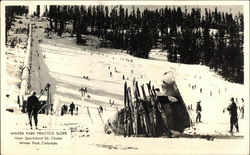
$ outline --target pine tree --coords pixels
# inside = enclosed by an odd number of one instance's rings
[[[36,15],[39,19],[40,15],[40,5],[37,5],[36,8]]]

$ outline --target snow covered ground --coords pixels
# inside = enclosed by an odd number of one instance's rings
[[[159,51],[152,52],[149,60],[137,58],[127,55],[125,51],[115,49],[99,48],[99,43],[97,38],[93,36],[82,36],[88,39],[88,46],[79,46],[75,44],[75,38],[53,36],[52,39],[46,39],[43,29],[38,26],[46,27],[44,22],[34,22],[38,28],[34,30],[33,36],[31,82],[31,89],[39,92],[47,83],[51,84],[52,101],[56,112],[54,115],[39,115],[39,127],[41,130],[62,131],[66,131],[70,133],[67,141],[63,147],[58,146],[63,153],[74,152],[74,154],[80,154],[84,152],[116,154],[185,154],[232,154],[247,153],[248,149],[248,102],[248,86],[227,82],[213,72],[207,67],[199,65],[188,65],[172,63],[165,61],[164,54]],[[174,71],[177,84],[187,106],[192,104],[193,110],[190,111],[192,118],[195,118],[195,106],[197,101],[201,99],[202,113],[202,123],[196,125],[196,132],[202,134],[211,134],[228,132],[229,128],[229,115],[227,111],[223,114],[223,108],[227,107],[230,97],[236,97],[241,105],[241,98],[245,98],[245,118],[239,120],[240,131],[240,135],[244,135],[244,139],[214,139],[213,141],[197,138],[175,138],[171,139],[165,138],[125,138],[121,136],[109,135],[105,134],[103,128],[103,123],[118,110],[122,108],[123,104],[123,84],[126,81],[131,85],[134,77],[138,80],[140,84],[151,81],[156,87],[160,88],[162,76],[166,71]],[[20,112],[9,113],[4,110],[2,114],[4,116],[2,123],[5,125],[3,138],[10,139],[9,130],[29,131],[29,128],[27,115]],[[63,103],[68,105],[73,101],[79,109],[79,114],[72,116],[68,115],[60,116],[60,110]],[[32,149],[38,153],[45,150],[42,146],[16,145],[17,148],[23,147],[20,152],[25,153],[28,149]],[[15,70],[11,71],[14,66],[8,68],[6,78],[16,80],[19,79],[13,75],[19,73]],[[82,97],[79,89],[87,87],[89,97]],[[14,84],[10,83],[6,92],[11,92],[13,97],[19,93],[16,91],[11,91]],[[99,116],[97,109],[100,105],[104,107],[104,113]],[[56,147],[51,147],[46,150],[48,154]],[[6,145],[14,143],[13,139],[5,143]],[[110,100],[115,102],[112,108],[109,102]],[[11,107],[9,102],[3,107]],[[88,76],[88,80],[83,78],[83,76]],[[196,84],[196,89],[191,88]],[[185,132],[189,132],[194,129],[190,129]],[[89,109],[90,114],[89,116],[87,108]],[[38,39],[43,39],[40,43]],[[199,91],[202,87],[202,93]],[[14,99],[11,103],[15,103]],[[123,74],[126,80],[123,79]]]

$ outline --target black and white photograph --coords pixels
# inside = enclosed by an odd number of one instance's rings
[[[42,154],[143,154],[249,154],[249,1],[244,1],[66,1],[1,1],[1,155]]]

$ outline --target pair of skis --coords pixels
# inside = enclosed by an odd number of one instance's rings
[[[132,97],[132,95],[131,88],[127,86],[127,82],[125,82],[124,87],[124,137],[128,136],[130,137],[133,133],[133,135],[138,136],[140,132],[139,131],[139,124],[140,124],[138,120],[139,120],[138,109],[138,103],[133,97],[136,95],[134,90],[133,94],[134,96]]]
[[[124,87],[124,136],[131,136],[129,135],[133,134],[136,136],[140,135],[138,134],[143,134],[147,136],[152,136],[154,137],[159,136],[158,128],[159,126],[160,117],[162,118],[164,126],[164,130],[168,137],[172,137],[172,133],[168,126],[167,120],[167,116],[163,110],[162,106],[158,99],[157,95],[155,91],[154,86],[151,89],[151,82],[147,83],[148,92],[150,97],[150,99],[148,100],[144,89],[144,85],[141,85],[142,95],[141,95],[139,90],[138,81],[133,80],[133,92],[134,102],[132,99],[131,89],[127,86],[127,82],[125,82]],[[159,114],[161,115],[156,115]]]
[[[149,122],[149,117],[148,112],[149,110],[147,104],[148,104],[146,96],[143,85],[141,86],[143,99],[142,98],[139,90],[138,81],[135,81],[133,87],[134,85],[134,90],[135,102],[137,106],[138,111],[137,114],[137,122],[138,120],[140,121],[136,123],[139,124],[137,125],[141,127],[140,133],[145,134],[148,138],[148,136],[152,136],[152,133],[150,129]]]
[[[132,128],[132,124],[131,109],[131,97],[130,88],[127,87],[127,82],[125,82],[124,87],[124,137],[128,136],[129,137],[130,137]]]
[[[157,129],[160,129],[157,127],[159,124],[159,119],[157,113],[159,113],[161,118],[162,118],[164,126],[164,130],[168,137],[172,137],[173,134],[172,133],[168,125],[168,122],[167,117],[160,102],[159,101],[158,97],[155,91],[154,87],[153,85],[151,89],[151,83],[150,81],[147,85],[150,98],[151,104],[152,104],[151,117],[151,122],[153,134],[154,136],[158,136],[159,132],[158,134]]]

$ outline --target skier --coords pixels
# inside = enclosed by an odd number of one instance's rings
[[[241,98],[242,104],[240,109],[241,115],[241,119],[244,119],[244,100],[245,99]]]
[[[38,113],[40,105],[39,104],[39,100],[36,96],[36,92],[32,92],[32,95],[28,97],[27,102],[27,110],[29,119],[29,123],[32,130],[32,117],[34,117],[34,120],[35,124],[37,130],[38,128],[37,129],[38,119]]]
[[[196,108],[196,112],[197,114],[196,119],[196,123],[202,122],[201,121],[201,113],[202,109],[200,103],[201,102],[200,99],[197,103]]]
[[[68,105],[65,105],[65,115],[67,113],[68,109]]]
[[[67,106],[65,104],[62,106],[63,112],[63,114],[66,114],[67,112]]]
[[[78,107],[76,107],[76,115],[78,115]]]
[[[53,113],[54,109],[53,108],[53,104],[50,104],[50,108],[51,114]]]
[[[73,110],[74,112],[75,106],[73,102],[70,104],[70,110],[72,116],[73,114]]]
[[[227,109],[229,111],[230,115],[230,131],[228,132],[232,133],[233,129],[233,127],[234,125],[237,131],[235,132],[239,132],[238,120],[237,111],[237,106],[235,102],[234,103],[234,98],[232,97],[230,101],[231,101],[231,102]]]
[[[111,108],[114,104],[114,99],[111,104]]]
[[[64,106],[62,106],[61,109],[61,116],[65,115],[64,114]]]
[[[100,104],[99,111],[101,113],[103,113],[103,108]]]

